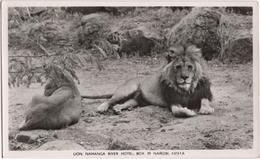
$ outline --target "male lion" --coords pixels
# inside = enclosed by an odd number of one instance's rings
[[[209,106],[209,101],[212,101],[212,96],[209,79],[205,76],[202,65],[204,61],[201,56],[201,50],[192,45],[187,47],[181,46],[175,47],[171,47],[166,55],[167,63],[162,70],[155,74],[143,79],[133,79],[128,81],[117,89],[110,99],[102,104],[97,109],[98,112],[104,112],[113,107],[114,111],[118,113],[122,110],[134,107],[138,105],[156,105],[164,107],[169,107],[176,117],[189,117],[194,116],[198,113],[203,114],[209,114],[214,112],[213,108]]]
[[[45,85],[44,95],[38,95],[34,96],[29,104],[30,109],[27,111],[25,121],[23,121],[19,128],[19,130],[45,129],[58,129],[66,127],[73,124],[77,123],[79,119],[81,110],[81,97],[77,87],[72,78],[67,71],[63,70],[59,67],[55,65],[50,65],[47,67],[45,67],[46,74],[48,79],[46,86]]]

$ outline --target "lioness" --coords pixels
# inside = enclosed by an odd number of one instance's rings
[[[34,96],[29,104],[29,109],[26,114],[25,120],[20,124],[19,130],[45,129],[59,129],[77,123],[80,117],[81,109],[81,97],[77,87],[75,83],[72,78],[67,71],[63,70],[58,66],[54,65],[50,65],[44,68],[45,71],[49,80],[45,86],[44,95],[38,95]]]
[[[133,79],[128,81],[117,89],[110,99],[102,104],[97,109],[97,111],[102,113],[112,107],[116,113],[120,113],[122,110],[137,106],[138,105],[155,105],[170,108],[174,116],[179,117],[190,117],[194,116],[198,113],[203,114],[209,114],[214,112],[213,108],[209,106],[209,101],[212,101],[212,96],[209,79],[205,76],[203,68],[204,61],[201,56],[201,50],[195,46],[193,45],[187,47],[183,46],[171,47],[166,55],[167,63],[163,68],[163,69],[156,73],[143,79]]]

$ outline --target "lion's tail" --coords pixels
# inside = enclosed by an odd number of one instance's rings
[[[84,98],[91,99],[107,99],[112,97],[114,95],[112,94],[106,94],[102,95],[98,95],[94,96],[82,95],[81,98],[84,99]]]

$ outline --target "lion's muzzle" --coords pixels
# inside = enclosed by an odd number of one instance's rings
[[[178,87],[186,91],[190,91],[189,90],[191,86],[191,83],[187,83],[183,82],[185,83],[178,84]]]

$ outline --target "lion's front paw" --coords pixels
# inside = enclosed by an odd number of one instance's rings
[[[122,105],[118,104],[113,107],[114,113],[118,115],[121,114],[122,108],[121,110],[121,106]]]
[[[213,108],[209,106],[209,101],[206,99],[202,99],[201,103],[201,107],[199,111],[199,114],[205,115],[212,114],[214,112],[214,108]]]
[[[109,106],[110,105],[106,102],[102,103],[99,107],[98,105],[97,112],[102,113],[108,110]]]
[[[196,115],[197,115],[196,112],[185,107],[186,108],[179,106],[175,106],[174,104],[171,108],[172,112],[175,117],[192,117]]]

